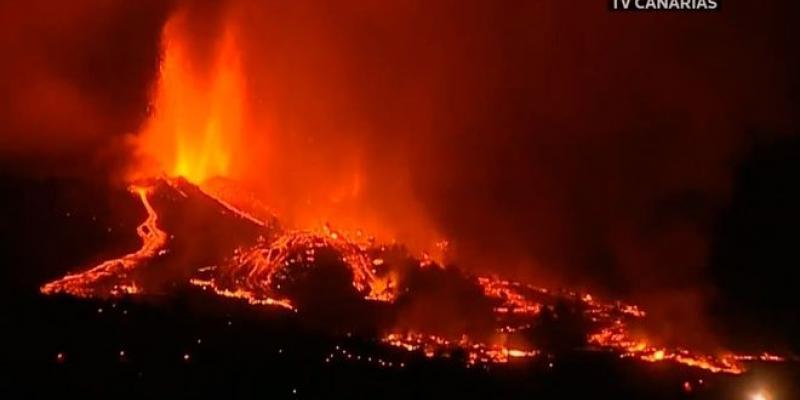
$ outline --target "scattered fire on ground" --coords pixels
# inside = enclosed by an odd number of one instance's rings
[[[226,176],[234,159],[233,154],[247,142],[240,139],[244,129],[244,78],[234,30],[227,26],[211,51],[216,59],[203,69],[193,65],[181,14],[176,14],[164,28],[161,74],[154,98],[154,112],[138,138],[138,150],[147,161],[131,177],[150,179],[148,184],[131,186],[131,191],[137,194],[147,213],[146,219],[136,230],[143,243],[138,251],[102,263],[86,271],[67,275],[40,288],[43,294],[63,293],[83,298],[109,298],[149,293],[135,273],[159,257],[169,254],[171,237],[159,226],[159,215],[150,198],[159,181],[179,192],[180,188],[172,178],[151,179],[164,170],[197,183],[218,175]],[[220,207],[265,230],[258,243],[245,243],[219,265],[197,266],[188,284],[225,297],[241,299],[253,305],[278,307],[302,313],[294,299],[283,293],[281,285],[292,274],[315,266],[321,254],[334,254],[352,275],[352,286],[364,301],[393,304],[399,296],[398,276],[386,262],[386,247],[361,231],[352,233],[333,229],[326,225],[316,229],[267,231],[272,224],[235,206],[207,189],[204,194],[218,202]],[[671,361],[717,373],[738,374],[744,372],[743,361],[782,361],[781,357],[768,354],[710,356],[683,349],[658,347],[631,335],[630,322],[647,317],[646,313],[635,305],[599,302],[592,295],[549,290],[493,277],[472,277],[482,289],[484,296],[495,303],[493,310],[498,338],[529,330],[538,317],[557,300],[580,306],[583,317],[592,324],[594,330],[587,339],[589,345],[649,362]],[[495,342],[463,336],[448,338],[425,332],[390,331],[381,340],[386,344],[432,357],[459,352],[464,355],[468,366],[481,363],[506,363],[515,358],[528,358],[542,354],[546,350],[526,348],[503,340]],[[426,253],[414,259],[417,268],[424,269],[441,265]],[[435,246],[444,253],[450,243],[442,241]]]
[[[280,281],[295,270],[314,266],[318,250],[331,250],[351,272],[353,288],[367,301],[392,303],[396,299],[398,287],[393,274],[387,269],[381,254],[387,248],[361,232],[350,235],[325,226],[319,229],[303,231],[289,230],[281,231],[271,241],[262,237],[256,245],[239,247],[224,265],[199,268],[188,283],[221,296],[242,299],[253,305],[275,306],[298,312],[291,299],[280,295]],[[617,352],[623,358],[634,358],[649,362],[670,361],[716,373],[740,374],[745,371],[743,361],[784,361],[782,357],[769,354],[712,356],[680,348],[656,347],[630,334],[629,322],[646,317],[646,313],[636,305],[600,302],[590,295],[573,292],[556,291],[493,277],[475,277],[485,296],[495,302],[494,312],[499,336],[527,330],[553,298],[581,305],[584,318],[598,328],[587,339],[588,344],[596,348]],[[136,230],[143,243],[138,251],[106,261],[84,272],[71,274],[42,286],[41,293],[48,294],[63,293],[83,298],[107,298],[148,293],[137,282],[134,272],[169,251],[168,234],[158,226],[159,216],[149,197],[154,190],[155,184],[131,186],[131,191],[137,195],[147,213],[146,219]],[[421,332],[389,332],[380,340],[386,344],[410,351],[420,352],[427,357],[448,356],[460,351],[468,365],[491,363],[506,363],[513,359],[534,357],[542,353],[542,349],[517,348],[506,344],[474,340],[465,334],[453,339]],[[220,205],[246,221],[255,218],[220,201]],[[417,268],[427,268],[434,264],[425,257],[420,257]]]
[[[494,363],[506,363],[515,358],[524,358],[533,357],[541,353],[537,350],[529,350],[509,348],[504,345],[475,342],[465,335],[457,340],[451,340],[435,335],[428,335],[416,333],[399,334],[393,333],[387,335],[382,339],[384,343],[410,351],[421,351],[426,357],[431,358],[437,356],[449,356],[457,352],[463,352],[466,357],[467,365]]]

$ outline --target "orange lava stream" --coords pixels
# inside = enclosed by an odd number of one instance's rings
[[[508,313],[532,316],[538,315],[541,310],[541,304],[530,301],[517,290],[521,285],[520,283],[507,281],[485,277],[479,277],[478,282],[483,287],[485,295],[489,297],[502,300],[503,304],[493,310],[497,313],[504,314]]]
[[[716,373],[740,374],[746,371],[740,361],[751,360],[767,361],[776,356],[755,358],[734,355],[714,356],[692,352],[681,348],[671,349],[648,345],[645,341],[632,339],[624,319],[636,319],[645,317],[646,313],[637,306],[619,303],[613,304],[598,302],[591,295],[566,292],[561,296],[584,303],[585,308],[583,312],[587,319],[601,326],[600,330],[589,335],[588,342],[599,347],[619,352],[622,358],[632,357],[649,362],[671,361]],[[540,312],[543,305],[527,297],[524,293],[550,294],[549,290],[523,284],[494,278],[482,277],[478,279],[487,296],[501,300],[503,305],[494,309],[500,315],[514,314],[534,316]],[[503,332],[514,332],[529,326],[509,326],[504,327]]]
[[[130,190],[138,195],[147,213],[147,219],[137,227],[137,233],[143,242],[141,248],[135,252],[113,259],[105,261],[95,267],[83,272],[68,275],[58,280],[43,285],[39,290],[44,294],[66,293],[80,298],[97,297],[111,297],[139,293],[140,289],[130,275],[132,271],[145,262],[161,254],[167,241],[167,234],[158,227],[158,217],[149,200],[148,196],[153,188],[149,186],[131,186]]]
[[[410,351],[421,351],[428,359],[441,354],[449,354],[456,350],[465,351],[467,365],[494,363],[506,363],[515,358],[528,358],[537,356],[541,352],[533,350],[512,349],[500,344],[489,344],[471,341],[465,334],[458,340],[450,340],[439,336],[414,333],[401,334],[397,333],[392,333],[385,336],[382,341],[387,344]]]
[[[194,278],[189,281],[192,285],[198,286],[204,290],[210,289],[219,296],[246,300],[249,304],[256,305],[277,306],[294,311],[298,311],[293,306],[289,299],[276,299],[269,297],[265,297],[257,293],[243,289],[229,290],[218,287],[213,280],[205,280]]]
[[[228,21],[221,27],[220,36],[208,49],[208,59],[197,59],[188,12],[177,12],[166,25],[162,37],[163,55],[157,87],[152,100],[153,112],[136,139],[137,154],[146,162],[131,175],[138,177],[153,177],[165,170],[199,184],[215,177],[233,177],[254,145],[247,135],[253,128],[248,121],[245,70],[236,26]],[[268,238],[252,246],[238,249],[229,260],[220,265],[199,269],[189,284],[223,297],[240,299],[254,305],[274,306],[298,312],[291,299],[281,293],[281,284],[300,268],[312,268],[321,254],[336,254],[352,273],[352,285],[368,301],[394,302],[399,292],[397,277],[385,267],[383,258],[375,255],[380,246],[359,231],[352,235],[326,226],[316,229],[271,232],[271,220],[252,210],[244,211],[241,202],[232,201],[221,192],[204,187],[202,191],[230,212],[262,227]],[[571,292],[558,292],[497,278],[478,277],[485,296],[495,301],[494,315],[498,323],[497,333],[506,335],[531,329],[539,315],[557,299],[580,305],[584,316],[597,330],[589,335],[588,343],[596,347],[648,362],[671,361],[717,373],[741,374],[744,361],[782,361],[781,357],[765,354],[753,356],[743,355],[710,356],[685,350],[656,347],[631,336],[628,322],[647,315],[636,305],[598,302],[590,295]],[[137,251],[102,263],[86,271],[67,275],[40,288],[43,294],[66,293],[80,298],[113,297],[143,292],[133,275],[136,269],[165,253],[168,235],[158,227],[158,215],[149,201],[154,186],[132,186],[129,190],[138,195],[147,213],[147,218],[136,228],[143,245]],[[509,348],[502,344],[479,342],[465,336],[452,339],[421,333],[393,333],[382,338],[384,343],[411,351],[420,351],[427,357],[464,352],[468,366],[481,363],[508,363],[511,359],[534,357],[541,351]],[[425,253],[416,259],[420,268],[443,266],[433,257]],[[449,242],[441,241],[435,245],[442,254],[447,252]],[[184,196],[176,180],[164,177],[165,181]]]
[[[325,227],[317,231],[286,231],[267,245],[260,243],[248,249],[237,249],[231,262],[220,267],[215,267],[216,277],[211,279],[193,279],[190,283],[205,288],[210,288],[219,295],[245,299],[252,304],[279,305],[290,309],[294,308],[290,300],[281,298],[276,292],[280,287],[279,279],[283,274],[291,273],[292,269],[310,267],[315,261],[317,252],[321,249],[331,249],[341,256],[341,261],[347,265],[353,274],[353,286],[369,300],[392,302],[396,295],[394,286],[389,278],[379,277],[373,267],[381,263],[378,259],[373,260],[367,253],[368,242],[360,243],[337,231]]]
[[[399,292],[393,275],[381,270],[385,262],[371,250],[383,249],[373,239],[358,232],[352,235],[325,227],[315,230],[294,230],[284,231],[268,242],[263,241],[251,247],[237,249],[230,261],[223,265],[201,268],[189,283],[220,296],[245,300],[252,305],[275,306],[298,312],[291,300],[280,294],[280,282],[298,268],[311,268],[321,250],[332,250],[351,271],[354,288],[370,301],[394,302]],[[588,344],[618,353],[623,358],[634,358],[648,362],[669,361],[716,373],[739,374],[746,372],[742,362],[755,361],[783,362],[783,357],[770,354],[712,356],[678,348],[656,347],[629,334],[628,321],[645,317],[646,313],[635,305],[599,302],[590,295],[571,292],[554,292],[531,285],[490,277],[478,277],[477,282],[483,289],[484,295],[498,302],[494,312],[499,324],[496,333],[509,334],[530,328],[538,315],[556,298],[583,305],[583,316],[598,327],[588,338]],[[45,294],[65,293],[82,298],[98,297],[102,298],[142,293],[132,274],[139,267],[166,252],[167,234],[158,227],[158,214],[149,201],[153,186],[131,186],[130,191],[138,195],[147,213],[147,218],[136,228],[143,245],[137,251],[102,263],[84,272],[71,274],[42,286],[40,290]],[[475,341],[464,335],[456,340],[417,332],[400,333],[392,332],[382,338],[383,343],[410,351],[420,351],[427,357],[464,354],[467,365],[491,363],[506,363],[515,358],[530,358],[542,353],[538,350],[510,348],[505,345]],[[219,199],[221,206],[263,227],[267,224]],[[426,268],[429,264],[423,256],[418,268]],[[210,278],[200,276],[211,271]]]
[[[714,356],[692,352],[682,348],[671,349],[649,345],[646,341],[634,339],[628,334],[623,323],[619,321],[611,327],[605,328],[589,336],[589,343],[605,348],[612,349],[620,352],[620,358],[627,358],[631,357],[650,362],[670,361],[716,373],[741,374],[746,371],[740,360],[745,359],[740,356],[728,355]]]
[[[198,185],[203,193],[217,202],[226,209],[244,219],[257,225],[265,228],[269,226],[267,222],[238,207],[235,206],[223,198],[225,195],[218,190],[214,190],[206,185]],[[183,179],[181,178],[165,178],[169,185],[178,190],[180,190],[178,179]],[[274,214],[269,217],[275,218]]]

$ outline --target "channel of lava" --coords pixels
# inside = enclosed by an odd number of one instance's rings
[[[140,266],[163,252],[167,239],[167,234],[158,227],[158,215],[151,204],[148,196],[153,189],[153,186],[141,186],[135,185],[130,187],[131,192],[136,193],[141,201],[147,213],[147,217],[144,222],[137,227],[137,234],[142,241],[141,249],[118,258],[105,261],[95,267],[83,272],[68,275],[58,280],[45,284],[40,291],[45,294],[65,293],[82,298],[118,296],[125,294],[136,294],[140,292],[140,288],[130,275]]]
[[[456,276],[468,286],[479,288],[486,302],[490,303],[495,325],[489,339],[468,333],[450,334],[423,331],[417,326],[381,326],[382,343],[433,357],[461,352],[467,364],[504,363],[516,358],[529,358],[548,353],[546,349],[532,347],[525,334],[545,312],[553,313],[554,303],[566,303],[575,307],[592,328],[586,340],[590,349],[616,352],[621,358],[634,358],[649,362],[670,361],[716,373],[740,374],[745,371],[744,361],[784,361],[781,357],[768,354],[711,356],[681,348],[657,347],[631,335],[629,327],[632,322],[646,317],[646,313],[635,305],[600,302],[588,294],[550,290],[494,277],[474,277],[440,267],[426,257],[416,258],[394,246],[386,246],[359,232],[352,234],[325,227],[309,230],[289,230],[281,228],[273,221],[265,221],[237,208],[217,195],[209,194],[181,179],[160,178],[129,189],[138,196],[148,216],[136,230],[143,243],[137,251],[102,263],[85,271],[70,274],[41,286],[42,294],[65,294],[83,298],[110,298],[146,294],[160,290],[151,287],[146,275],[163,273],[162,268],[176,268],[162,261],[179,248],[174,235],[165,232],[160,209],[152,200],[153,195],[174,199],[169,207],[180,207],[183,201],[195,200],[210,205],[219,215],[258,233],[253,241],[242,240],[231,253],[214,264],[193,266],[186,275],[168,275],[186,277],[187,284],[220,296],[241,299],[258,306],[274,306],[302,314],[307,304],[315,305],[312,298],[322,292],[315,286],[320,280],[339,277],[345,270],[351,285],[340,297],[328,297],[319,301],[329,307],[352,301],[384,307],[398,306],[414,294],[412,289],[403,283],[403,275],[416,274],[426,279],[441,279]],[[324,265],[339,265],[342,269],[326,270]],[[423,304],[425,308],[432,309],[440,304]],[[311,281],[312,290],[304,288]]]

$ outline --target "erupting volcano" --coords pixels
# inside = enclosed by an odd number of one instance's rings
[[[253,305],[275,306],[298,312],[303,312],[297,301],[312,308],[324,302],[335,301],[324,310],[346,320],[344,312],[356,301],[386,303],[381,313],[401,315],[405,301],[421,301],[425,290],[444,290],[452,284],[481,288],[486,303],[491,305],[495,324],[487,341],[474,340],[471,335],[483,336],[487,333],[476,331],[447,336],[433,324],[427,333],[424,326],[404,327],[402,321],[394,321],[398,326],[377,325],[373,328],[385,332],[384,343],[414,351],[422,351],[428,358],[460,349],[466,352],[468,366],[480,363],[506,363],[512,358],[534,357],[540,354],[526,334],[537,322],[543,309],[553,312],[557,304],[564,303],[576,310],[595,331],[588,336],[588,345],[619,352],[621,357],[633,357],[650,362],[671,361],[714,372],[739,374],[745,371],[741,361],[783,361],[782,357],[766,354],[753,356],[729,354],[717,357],[693,352],[688,349],[656,347],[633,337],[628,328],[629,322],[646,317],[645,312],[635,305],[597,302],[591,295],[572,292],[552,292],[546,289],[490,277],[468,276],[456,271],[446,274],[440,273],[443,267],[425,258],[416,258],[400,246],[381,244],[362,233],[351,234],[326,227],[313,230],[287,230],[276,225],[275,221],[261,221],[203,191],[181,178],[155,178],[144,186],[131,186],[131,192],[139,197],[148,217],[137,229],[143,245],[138,251],[46,284],[40,290],[45,294],[63,293],[86,298],[110,298],[131,295],[144,295],[157,289],[148,287],[148,283],[157,280],[146,276],[164,274],[163,268],[184,269],[169,258],[186,259],[174,256],[166,232],[159,227],[158,206],[153,207],[151,197],[158,197],[167,209],[193,202],[205,202],[213,205],[214,218],[231,219],[241,226],[238,235],[242,240],[231,254],[217,260],[217,264],[191,267],[187,283],[221,296],[243,299]],[[414,275],[429,276],[437,287],[432,289],[413,285]],[[344,276],[351,286],[337,286],[337,276]],[[511,343],[523,344],[524,348],[509,347]],[[465,313],[456,318],[476,318]],[[481,313],[482,309],[476,307],[472,312]],[[394,302],[402,304],[393,309]]]
[[[500,397],[525,396],[522,387],[558,394],[559,388],[580,381],[579,371],[607,369],[638,383],[616,393],[664,393],[665,398],[711,398],[763,379],[759,368],[791,368],[799,360],[790,352],[762,340],[741,348],[717,341],[720,329],[707,329],[705,310],[687,313],[719,296],[698,272],[713,255],[712,217],[725,201],[730,184],[718,178],[728,150],[714,150],[706,167],[705,154],[682,143],[673,146],[685,161],[674,174],[659,162],[674,152],[667,138],[635,138],[619,117],[599,117],[602,134],[592,136],[581,131],[593,122],[553,122],[591,119],[608,93],[619,91],[623,77],[638,74],[601,65],[594,71],[574,70],[568,84],[549,83],[559,66],[546,64],[566,51],[534,36],[515,42],[528,22],[461,40],[461,30],[484,32],[482,11],[439,32],[435,17],[413,32],[382,24],[396,15],[418,16],[419,9],[373,7],[340,15],[332,9],[318,15],[302,7],[225,2],[178,2],[162,12],[157,61],[141,123],[131,132],[117,135],[97,159],[115,158],[106,197],[75,213],[91,215],[90,232],[103,210],[96,204],[124,212],[99,217],[120,244],[74,235],[92,248],[114,244],[87,258],[95,261],[38,280],[37,300],[52,308],[67,304],[79,324],[89,320],[82,306],[95,310],[103,329],[144,333],[127,319],[129,310],[148,309],[174,324],[173,346],[156,347],[183,369],[202,365],[204,355],[234,369],[241,361],[224,353],[233,345],[253,349],[246,363],[275,362],[299,370],[316,362],[326,368],[311,385],[299,375],[283,374],[292,396],[304,394],[298,387],[318,385],[311,397],[339,384],[335,376],[353,374],[364,380],[384,369],[393,385],[441,372],[459,382],[478,377]],[[113,358],[137,379],[142,379],[141,359],[156,365],[145,346],[137,346],[132,334],[106,335],[119,343]],[[714,103],[724,96],[713,92],[708,120],[657,105],[653,106],[700,131],[738,110]],[[76,342],[55,342],[54,368],[87,365]],[[589,101],[572,97],[593,74],[608,75],[609,83],[586,90]],[[230,337],[240,323],[276,327],[262,338],[258,329]],[[520,55],[526,46],[544,46],[538,63]],[[280,337],[304,350],[289,362]],[[260,17],[275,14],[289,21],[262,26]],[[202,325],[222,314],[225,332]],[[523,102],[527,92],[545,93],[548,101]],[[490,100],[501,95],[518,102],[504,109]],[[631,165],[654,171],[645,184]],[[676,278],[650,293],[675,265]],[[565,131],[521,140],[535,130]],[[578,273],[586,264],[596,268],[598,278]],[[651,85],[669,98],[673,84]],[[469,65],[475,54],[485,55],[486,66]],[[347,15],[355,28],[332,22]],[[519,142],[538,149],[530,154],[521,152]],[[635,144],[617,146],[615,134]],[[295,19],[309,22],[306,30],[295,27]],[[545,83],[526,82],[538,72]],[[639,125],[661,127],[655,118]],[[517,119],[530,124],[516,132]],[[652,111],[631,106],[647,118]],[[234,343],[249,334],[257,340]],[[512,18],[499,12],[490,19]],[[99,332],[84,339],[96,343]],[[568,65],[586,62],[576,56]],[[63,217],[76,220],[70,208]]]
[[[634,337],[627,326],[635,319],[645,318],[645,312],[635,305],[597,302],[591,295],[549,290],[493,277],[475,277],[457,272],[446,274],[428,271],[446,268],[425,255],[417,257],[398,244],[383,244],[367,233],[339,231],[327,225],[320,227],[283,228],[277,215],[266,221],[253,216],[257,211],[243,210],[231,193],[215,193],[197,186],[212,177],[224,177],[237,148],[229,142],[240,139],[242,127],[242,81],[234,34],[227,28],[214,50],[215,58],[205,80],[195,78],[179,33],[174,32],[181,19],[174,19],[165,29],[163,63],[152,116],[143,135],[140,149],[174,177],[159,175],[143,178],[129,189],[140,198],[148,217],[137,229],[143,246],[137,251],[42,286],[42,294],[64,293],[84,298],[106,298],[130,295],[144,295],[156,289],[147,286],[167,269],[183,270],[183,274],[165,273],[169,276],[190,276],[185,282],[218,295],[242,299],[253,305],[276,306],[303,313],[303,305],[316,306],[330,301],[324,312],[344,315],[354,301],[387,303],[379,312],[401,316],[408,302],[430,301],[422,307],[439,308],[434,298],[425,298],[425,290],[441,291],[450,284],[481,287],[484,299],[475,304],[490,303],[495,326],[486,331],[444,332],[434,324],[404,324],[403,318],[378,322],[374,328],[384,334],[384,343],[422,353],[430,357],[460,349],[465,352],[467,364],[508,362],[512,358],[535,357],[548,349],[539,349],[526,332],[536,325],[544,308],[557,317],[555,307],[563,302],[591,327],[586,344],[650,362],[671,361],[714,372],[740,374],[745,370],[740,360],[782,361],[779,356],[707,355],[685,349],[654,346]],[[206,202],[214,205],[209,211],[242,225],[234,251],[208,265],[174,265],[187,262],[187,256],[173,254],[169,229],[159,226],[159,214],[191,202]],[[414,286],[415,275],[430,275],[435,288]],[[336,287],[338,276],[344,276],[352,287]],[[455,318],[475,318],[468,313],[484,311],[478,306]],[[203,236],[203,232],[183,232],[192,248],[192,235]],[[441,284],[435,280],[455,280]],[[167,204],[165,198],[177,199]],[[203,249],[190,249],[196,254]],[[202,254],[201,259],[214,259]]]

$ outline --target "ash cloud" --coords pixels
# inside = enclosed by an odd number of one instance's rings
[[[793,53],[795,5],[776,1],[728,5],[722,12],[696,15],[609,13],[604,3],[549,1],[531,2],[440,1],[423,3],[407,2],[226,1],[241,35],[247,79],[250,143],[237,154],[233,174],[289,216],[311,206],[329,217],[369,222],[365,228],[389,227],[401,242],[430,241],[419,232],[432,231],[451,240],[453,262],[473,270],[590,289],[636,299],[663,315],[690,315],[710,292],[706,271],[710,227],[727,198],[734,164],[754,134],[779,135],[797,129],[797,60]],[[170,8],[159,2],[70,2],[69,6],[34,1],[1,5],[2,50],[15,61],[0,66],[2,138],[0,154],[3,160],[30,160],[35,166],[86,164],[140,125],[156,70],[159,34]],[[213,36],[220,2],[187,2],[194,10],[200,53],[205,35]]]
[[[148,1],[125,2],[120,1],[82,0],[64,2],[40,0],[19,2],[3,2],[0,6],[0,50],[4,61],[0,65],[0,166],[11,173],[43,175],[76,175],[103,178],[125,165],[129,157],[122,137],[136,132],[147,111],[151,83],[158,69],[160,31],[171,7],[170,2]]]
[[[412,2],[352,2],[327,6],[312,2],[243,4],[242,19],[252,106],[273,149],[251,181],[264,183],[271,198],[306,206],[347,178],[352,163],[360,171],[357,209],[374,209],[383,226],[397,227],[402,241],[404,233],[432,229],[452,242],[454,262],[477,272],[493,272],[633,298],[673,322],[676,315],[693,315],[713,292],[706,268],[711,225],[728,198],[733,165],[754,135],[781,135],[796,128],[797,61],[791,50],[794,31],[788,17],[797,6],[773,2],[734,5],[717,14],[610,14],[604,5],[573,2],[437,2],[422,5]],[[423,223],[410,223],[407,215],[424,215]]]

